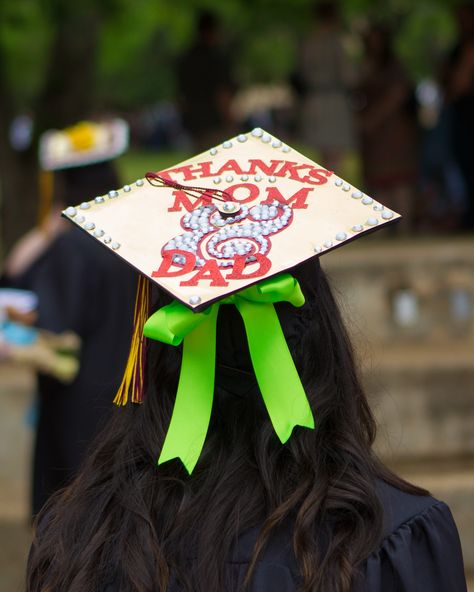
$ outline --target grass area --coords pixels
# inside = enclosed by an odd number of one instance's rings
[[[142,178],[149,171],[159,171],[167,168],[188,158],[190,155],[184,152],[168,151],[137,151],[131,150],[118,159],[118,167],[121,180],[125,183],[132,183],[135,179]]]

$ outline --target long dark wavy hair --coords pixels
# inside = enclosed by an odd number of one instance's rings
[[[277,304],[279,317],[315,417],[315,430],[297,428],[284,446],[276,436],[258,390],[249,357],[242,323],[233,305],[222,306],[219,314],[216,386],[211,423],[202,456],[191,477],[177,460],[157,467],[157,460],[170,420],[177,387],[181,355],[180,349],[154,342],[149,343],[146,397],[143,404],[117,409],[108,426],[94,444],[82,469],[73,483],[50,501],[39,516],[28,567],[27,592],[100,592],[111,582],[120,592],[166,592],[172,580],[189,592],[223,592],[225,565],[240,534],[254,527],[259,532],[247,573],[246,585],[250,584],[256,565],[277,527],[291,523],[292,541],[301,576],[301,592],[349,592],[356,568],[377,546],[381,540],[383,513],[375,488],[379,478],[413,494],[425,493],[393,476],[371,452],[375,434],[374,421],[356,371],[352,349],[333,295],[318,262],[313,260],[293,269],[306,297],[306,304],[298,310],[286,304]],[[157,307],[167,302],[167,296],[160,294]],[[325,531],[324,546],[316,534]]]

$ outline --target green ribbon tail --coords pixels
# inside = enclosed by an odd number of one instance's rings
[[[306,395],[286,342],[277,313],[272,303],[258,303],[238,298],[235,303],[243,319],[247,335],[250,353],[257,381],[273,426],[281,442],[286,443],[296,425],[314,429],[314,418]]]
[[[179,457],[190,475],[200,456],[206,438],[211,416],[214,390],[217,316],[219,307],[214,305],[202,322],[197,326],[184,338],[181,370],[177,394],[170,424],[157,465]]]

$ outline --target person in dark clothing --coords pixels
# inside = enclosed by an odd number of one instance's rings
[[[461,171],[467,189],[467,203],[466,210],[460,220],[460,226],[466,230],[474,230],[474,70],[474,7],[471,2],[459,5],[456,14],[459,32],[459,41],[449,57],[445,73],[446,100],[451,116],[452,133],[451,138],[453,152]]]
[[[205,11],[200,14],[198,21],[197,39],[195,44],[182,56],[177,65],[177,78],[179,97],[184,126],[191,136],[198,152],[217,143],[219,138],[226,134],[232,125],[231,106],[233,87],[230,61],[220,47],[219,36],[219,26],[216,18],[212,13]]]
[[[32,514],[36,515],[51,495],[71,481],[82,461],[89,444],[110,415],[113,398],[121,380],[129,348],[136,284],[136,274],[118,262],[108,251],[91,241],[79,230],[60,219],[60,210],[81,198],[100,195],[119,183],[113,162],[108,161],[64,169],[55,173],[56,197],[47,224],[43,227],[30,232],[7,259],[5,280],[9,285],[33,291],[38,296],[37,327],[56,333],[72,331],[80,338],[79,371],[75,379],[67,385],[48,374],[38,374],[37,384],[39,413],[34,451],[32,494]]]
[[[398,478],[379,461],[372,450],[376,426],[357,372],[351,345],[337,305],[315,250],[296,253],[295,241],[305,245],[329,225],[351,224],[367,211],[360,194],[339,180],[318,183],[319,195],[300,209],[283,204],[221,202],[226,190],[191,212],[175,213],[169,206],[179,182],[149,173],[150,186],[130,197],[123,196],[102,213],[112,228],[122,229],[122,257],[142,273],[140,284],[157,277],[150,299],[153,313],[141,327],[136,321],[134,335],[145,335],[146,357],[136,354],[135,379],[145,385],[141,404],[118,409],[96,442],[74,483],[49,503],[39,518],[28,564],[27,591],[112,592],[416,592],[466,592],[459,536],[448,507],[421,489]],[[241,170],[247,157],[273,158],[279,142],[258,129],[227,144],[228,164]],[[256,276],[263,256],[245,247],[260,242],[260,218],[268,229],[281,211],[293,220],[265,243],[267,271]],[[233,271],[225,276],[228,283],[218,283],[221,271],[234,254],[216,250],[216,236],[230,248],[234,236],[240,236]],[[250,265],[257,283],[242,285],[237,262]],[[370,209],[378,227],[395,215],[389,209]],[[192,238],[212,226],[216,231],[206,244],[193,245]],[[293,151],[291,165],[309,168],[308,160]],[[195,170],[199,157],[166,172]],[[203,285],[181,280],[188,273],[204,276]],[[161,245],[162,263],[153,274],[145,258],[155,263]],[[123,232],[123,212],[136,215]],[[195,251],[202,260],[191,270],[187,269]],[[254,221],[250,229],[242,219],[247,212]],[[201,180],[198,188],[205,196],[210,194]],[[175,266],[170,273],[163,272],[163,263]],[[281,190],[289,179],[278,179]]]

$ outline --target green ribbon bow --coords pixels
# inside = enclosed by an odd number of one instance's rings
[[[283,444],[287,441],[296,425],[314,429],[314,420],[311,409],[290,353],[273,303],[286,301],[297,307],[303,306],[305,300],[297,280],[289,274],[283,274],[259,283],[217,302],[202,312],[197,314],[176,300],[154,313],[147,321],[144,327],[144,336],[176,347],[184,340],[180,379],[171,421],[158,462],[163,463],[174,458],[180,458],[187,470],[191,474],[200,456],[207,433],[211,415],[214,390],[217,318],[220,305],[232,303],[237,307],[244,321],[252,362],[259,387],[275,431]]]

